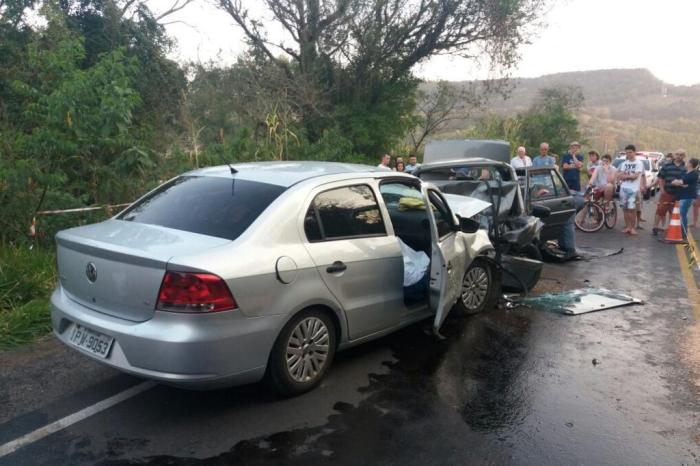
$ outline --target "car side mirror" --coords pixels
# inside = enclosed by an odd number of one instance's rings
[[[474,233],[478,231],[480,227],[480,223],[472,218],[465,218],[459,217],[460,230],[465,233]]]
[[[531,215],[537,218],[542,219],[549,217],[551,213],[551,211],[548,207],[540,205],[534,205],[533,207],[532,205],[532,210]]]

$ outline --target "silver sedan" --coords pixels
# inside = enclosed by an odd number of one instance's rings
[[[51,298],[52,320],[55,336],[75,350],[125,372],[179,386],[205,388],[266,381],[283,395],[299,394],[316,386],[330,367],[335,351],[385,335],[406,325],[430,317],[437,332],[452,306],[471,314],[487,307],[496,295],[491,242],[473,218],[456,216],[438,189],[410,175],[378,171],[368,166],[306,162],[272,162],[208,168],[186,173],[154,189],[115,217],[103,222],[62,231],[56,236],[59,282]],[[425,261],[422,269],[407,260],[406,250]]]

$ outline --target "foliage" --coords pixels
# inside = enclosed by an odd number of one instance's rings
[[[439,0],[420,2],[401,2],[342,0],[268,0],[264,2],[265,12],[288,37],[280,43],[271,42],[261,19],[254,16],[238,0],[217,0],[221,9],[229,14],[248,39],[252,60],[271,78],[257,81],[274,96],[276,89],[283,89],[285,101],[310,143],[316,143],[329,128],[338,128],[352,143],[354,153],[375,156],[403,138],[418,122],[413,114],[417,81],[412,74],[413,68],[437,53],[451,53],[475,59],[485,50],[493,66],[508,69],[516,62],[518,47],[527,41],[529,26],[535,22],[544,2],[540,0]]]
[[[548,142],[552,153],[557,154],[562,154],[566,152],[571,141],[582,139],[578,126],[579,122],[574,113],[579,109],[583,102],[583,95],[580,88],[570,87],[550,87],[540,89],[539,97],[527,111],[519,116],[520,124],[520,134],[524,144],[530,153],[536,153],[541,142]]]
[[[16,247],[8,245],[0,245],[0,349],[7,348],[30,341],[37,336],[45,334],[50,328],[49,306],[48,297],[55,284],[56,277],[54,268],[55,258],[53,251],[39,248],[31,250],[25,247]]]

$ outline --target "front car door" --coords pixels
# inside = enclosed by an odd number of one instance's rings
[[[305,245],[323,281],[342,307],[346,315],[350,339],[354,340],[399,324],[404,313],[403,294],[403,260],[400,247],[394,236],[388,236],[385,220],[382,216],[371,182],[355,182],[351,183],[337,183],[317,189],[308,205],[304,221]]]
[[[430,207],[428,218],[430,226],[432,247],[431,252],[430,279],[430,306],[436,312],[432,330],[437,333],[450,310],[457,300],[461,292],[461,287],[466,268],[466,249],[463,241],[457,233],[458,227],[455,217],[443,196],[437,189],[424,184],[422,188],[424,198]]]
[[[526,195],[530,212],[532,205],[541,205],[550,209],[551,213],[549,217],[542,219],[545,225],[540,234],[540,240],[545,241],[558,239],[564,226],[575,213],[575,208],[572,196],[558,171],[552,168],[527,169]]]

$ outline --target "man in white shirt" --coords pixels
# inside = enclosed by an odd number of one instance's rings
[[[390,166],[391,160],[391,156],[388,154],[384,154],[381,159],[379,164],[378,164],[377,168],[388,171],[392,170]]]
[[[636,209],[638,200],[638,194],[641,188],[641,177],[644,171],[644,166],[642,161],[636,158],[636,148],[632,144],[625,147],[626,160],[621,163],[618,169],[618,178],[620,181],[620,203],[624,213],[624,218],[625,228],[621,231],[626,234],[637,235],[636,227],[637,221]]]
[[[532,166],[532,161],[529,156],[526,155],[526,149],[520,145],[517,150],[517,156],[511,160],[511,166],[514,168],[522,168]]]

